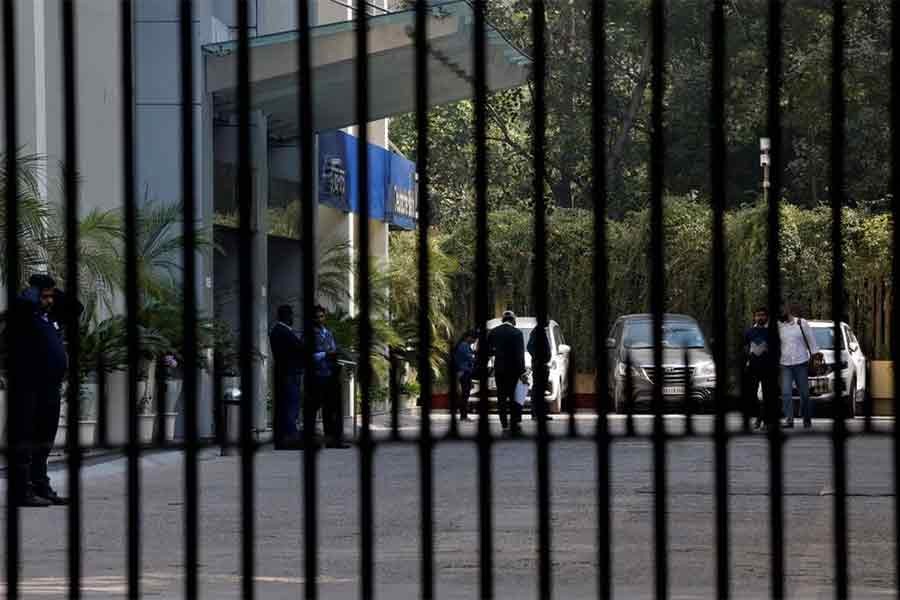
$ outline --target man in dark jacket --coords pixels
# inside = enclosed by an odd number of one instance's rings
[[[278,446],[296,445],[300,437],[297,423],[300,412],[300,390],[303,361],[303,344],[300,334],[293,328],[294,322],[293,308],[289,305],[282,305],[277,310],[277,320],[270,331],[269,336],[274,362],[274,412],[275,441]]]
[[[455,348],[453,356],[454,373],[459,387],[459,396],[458,400],[460,420],[465,421],[469,420],[468,413],[468,407],[475,367],[475,353],[472,347],[477,338],[475,332],[470,330],[466,332]]]
[[[744,349],[746,358],[745,380],[746,384],[745,399],[747,415],[756,415],[755,428],[760,429],[766,421],[766,407],[776,400],[776,371],[772,362],[769,344],[769,317],[767,308],[763,306],[756,309],[754,313],[753,325],[744,333]],[[757,394],[761,384],[763,393],[763,404],[759,404]]]
[[[531,332],[527,346],[527,350],[532,358],[532,370],[535,375],[533,379],[532,402],[532,419],[537,421],[540,417],[541,411],[534,402],[534,398],[541,398],[545,394],[536,392],[537,376],[537,369],[540,365],[537,359],[539,353],[544,359],[545,364],[549,362],[551,349],[548,334],[545,328],[536,327]],[[549,372],[545,366],[545,371],[543,375],[545,382],[549,374]],[[552,420],[552,417],[544,412],[544,420]]]
[[[491,331],[488,337],[489,353],[494,356],[494,375],[498,394],[497,398],[501,424],[504,431],[517,436],[521,431],[522,408],[515,400],[514,396],[517,383],[524,380],[526,373],[524,358],[525,344],[522,332],[517,329],[515,314],[511,311],[505,311],[502,317],[502,323]],[[507,416],[510,409],[512,413],[511,426]]]
[[[311,423],[305,423],[304,427],[312,433],[316,412],[321,408],[324,434],[326,438],[326,446],[330,448],[350,448],[343,440],[343,408],[340,393],[340,384],[341,370],[338,361],[339,350],[332,331],[327,328],[327,310],[321,306],[316,306],[314,310],[313,339],[314,352],[312,358],[313,372],[307,375],[307,399],[310,405],[309,409],[304,412],[304,417],[310,419]]]
[[[59,496],[51,487],[47,469],[47,462],[57,431],[61,408],[61,385],[69,365],[63,340],[63,332],[67,324],[76,323],[84,307],[57,288],[55,282],[49,275],[36,274],[31,276],[28,288],[20,294],[12,311],[11,324],[16,347],[10,351],[10,362],[17,378],[17,442],[11,467],[16,470],[17,488],[15,493],[17,505],[36,507],[67,504],[69,499]]]

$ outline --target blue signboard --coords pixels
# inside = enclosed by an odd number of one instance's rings
[[[417,193],[415,164],[402,156],[395,154],[391,154],[389,171],[387,213],[389,222],[398,227],[409,230],[415,229],[418,214],[417,207]]]
[[[367,150],[369,174],[368,183],[369,218],[385,221],[404,229],[414,229],[416,220],[415,164],[399,155],[369,143]],[[359,195],[360,177],[358,165],[358,139],[341,131],[333,131],[319,134],[319,202],[346,212],[359,213]]]

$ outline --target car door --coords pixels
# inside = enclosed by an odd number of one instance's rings
[[[857,389],[865,389],[866,383],[866,359],[863,353],[858,340],[850,327],[844,324],[844,334],[848,344],[849,362],[852,370],[856,377]]]
[[[615,323],[608,336],[606,352],[607,356],[607,379],[610,397],[613,397],[615,390],[615,379],[617,364],[619,360],[620,346],[622,337],[623,327],[623,322],[620,320]]]
[[[565,342],[560,328],[558,324],[554,323],[552,327],[551,354],[557,362],[560,375],[560,381],[561,397],[565,397],[568,392],[568,383],[569,362],[570,358],[568,354],[563,354],[559,349]]]

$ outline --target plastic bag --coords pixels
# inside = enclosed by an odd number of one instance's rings
[[[528,384],[519,381],[516,386],[514,396],[514,401],[521,406],[525,404],[528,392]]]

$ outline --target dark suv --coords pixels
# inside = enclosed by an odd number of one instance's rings
[[[695,408],[710,405],[716,382],[716,370],[712,355],[701,330],[695,319],[686,315],[664,314],[662,329],[663,360],[658,370],[654,362],[653,316],[648,314],[637,314],[619,317],[614,324],[607,340],[608,381],[616,412],[621,413],[628,411],[628,368],[631,372],[631,408],[635,411],[651,407],[654,382],[661,374],[663,398],[667,407],[682,406],[689,400]]]

